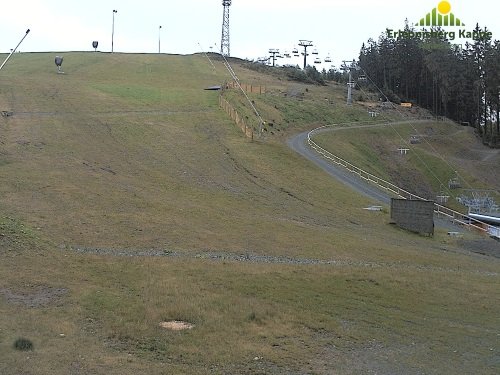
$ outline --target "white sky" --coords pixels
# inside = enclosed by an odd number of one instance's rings
[[[134,52],[157,53],[159,36],[161,37],[161,53],[189,54],[203,50],[220,50],[223,8],[221,0],[64,0],[28,0],[6,1],[1,5],[0,36],[0,53],[7,53],[16,46],[29,27],[31,32],[21,46],[20,51],[91,51],[93,39],[99,41],[98,51],[111,51],[112,10],[116,8],[114,46],[115,52]],[[248,0],[233,0],[230,13],[231,56],[245,58],[255,58],[268,55],[269,48],[278,48],[281,52],[290,51],[297,45],[299,39],[311,40],[323,59],[329,54],[333,60],[333,64],[338,67],[342,60],[357,59],[361,45],[370,38],[376,39],[387,28],[398,30],[403,28],[405,18],[414,23],[439,4],[439,0]],[[500,0],[449,0],[452,6],[452,12],[465,23],[467,29],[472,30],[476,23],[491,29],[494,39],[500,39]],[[288,63],[301,64],[301,58],[279,60],[280,64]],[[329,68],[330,64],[319,66]],[[308,62],[313,62],[313,55]]]

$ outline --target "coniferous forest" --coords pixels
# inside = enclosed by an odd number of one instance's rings
[[[360,48],[359,65],[369,78],[370,84],[381,89],[387,98],[394,102],[410,102],[430,110],[435,116],[445,116],[461,124],[474,126],[485,144],[495,147],[500,146],[500,41],[492,39],[486,28],[482,29],[476,24],[475,33],[487,36],[471,40],[462,45],[452,43],[444,37],[440,38],[440,33],[432,33],[434,38],[388,37],[389,33],[382,34],[377,41],[370,39]],[[409,34],[415,30],[406,21],[405,30]]]

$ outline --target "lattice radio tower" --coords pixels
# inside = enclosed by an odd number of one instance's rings
[[[230,39],[229,16],[229,11],[232,1],[233,0],[222,0],[222,4],[224,8],[223,15],[222,33],[221,42],[221,54],[225,56],[230,56]]]

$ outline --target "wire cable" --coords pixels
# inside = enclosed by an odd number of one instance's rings
[[[436,155],[463,181],[470,189],[471,186],[458,172],[455,167],[442,156],[431,143],[428,142],[425,137],[422,136],[410,120],[408,123],[415,133],[421,139],[429,146],[432,152]],[[428,170],[435,179],[440,183],[441,189],[446,190],[447,194],[455,198],[454,194],[451,191],[441,180],[434,172],[426,162],[422,158],[418,153],[415,153],[418,159]],[[403,118],[403,114],[396,105],[390,101],[381,89],[372,79],[363,68],[359,67],[364,74],[370,82],[378,91],[383,96],[385,100],[391,103],[393,109]],[[399,137],[403,142],[406,146],[410,147],[410,143],[395,129],[393,125],[389,122],[388,124]],[[366,94],[366,93],[360,85],[359,87],[361,91]]]

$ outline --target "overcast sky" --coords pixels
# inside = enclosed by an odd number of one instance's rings
[[[20,51],[89,51],[93,40],[99,41],[98,51],[111,51],[113,9],[119,11],[115,16],[114,52],[133,52],[158,53],[158,39],[161,38],[161,53],[189,54],[203,50],[220,50],[223,8],[221,0],[64,0],[6,0],[1,6],[0,37],[0,53],[7,53],[16,46],[29,27],[31,32],[21,46]],[[252,59],[268,55],[269,48],[278,48],[282,52],[291,51],[300,39],[312,40],[322,59],[330,55],[336,67],[343,60],[350,60],[358,57],[361,44],[369,38],[377,39],[386,28],[397,29],[403,28],[405,18],[414,23],[438,5],[441,0],[262,0],[233,0],[230,13],[231,56]],[[500,0],[448,0],[452,7],[451,12],[465,23],[467,29],[472,30],[476,23],[491,29],[494,39],[500,39]],[[300,63],[300,59],[289,59],[279,63]]]

